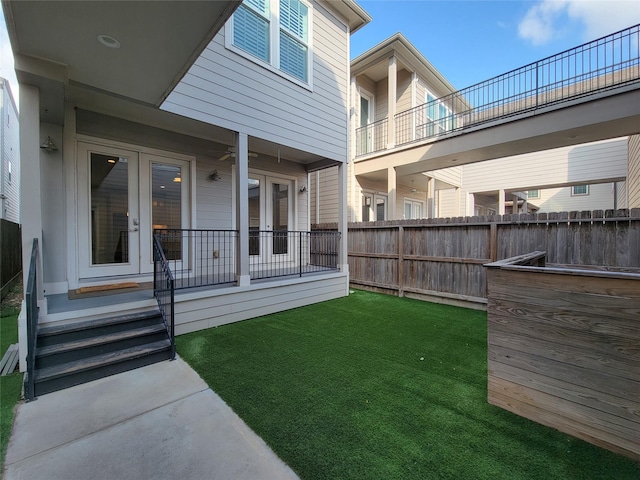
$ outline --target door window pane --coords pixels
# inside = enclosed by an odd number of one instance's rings
[[[272,213],[273,217],[272,221],[273,235],[273,254],[286,254],[288,251],[288,231],[289,209],[289,186],[285,184],[272,183]]]
[[[152,173],[152,226],[153,230],[182,229],[182,172],[179,166],[152,163],[151,167]],[[163,249],[168,260],[180,260],[182,256],[182,236],[180,232],[174,232],[173,236],[168,234],[162,244]]]
[[[385,199],[380,198],[376,198],[376,221],[385,221],[386,203]]]
[[[260,225],[260,214],[261,210],[260,203],[260,180],[250,178],[248,182],[248,191],[249,223],[249,255],[260,255],[260,239],[259,235]]]
[[[91,223],[91,261],[93,265],[121,263],[129,263],[129,227],[128,216],[129,196],[128,185],[129,175],[127,158],[91,153],[90,161]]]

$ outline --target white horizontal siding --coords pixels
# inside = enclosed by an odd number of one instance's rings
[[[500,189],[511,190],[524,190],[576,183],[593,183],[605,178],[627,177],[627,138],[622,138],[520,155],[472,164],[464,166],[463,175],[464,189],[472,193],[491,191]]]
[[[1,111],[0,125],[2,142],[2,164],[0,168],[2,172],[2,181],[0,192],[6,196],[5,200],[0,201],[3,207],[0,213],[0,217],[15,223],[20,223],[20,168],[19,145],[19,133],[18,116],[10,97],[8,90],[8,84],[2,83],[0,86],[2,93],[0,100],[2,103],[0,111]],[[11,165],[11,182],[8,173],[10,163]]]
[[[312,153],[345,162],[347,153],[347,138],[348,38],[347,27],[338,21],[316,2],[313,2],[313,91],[304,88],[234,52],[225,47],[224,29],[216,36],[163,104],[162,108],[175,113]]]
[[[614,209],[614,194],[613,183],[607,183],[603,184],[593,184],[588,187],[589,194],[585,195],[571,196],[571,187],[558,188],[541,190],[539,199],[530,199],[530,202],[539,207],[538,213],[544,213],[566,211],[584,211]]]
[[[397,94],[396,113],[399,113],[409,109],[412,107],[412,88],[411,86],[412,74],[403,68],[397,75]]]
[[[455,188],[448,189],[442,189],[437,191],[437,209],[436,213],[439,218],[445,218],[461,216],[463,215],[459,210],[459,206],[457,198],[459,190]]]
[[[386,78],[376,83],[376,88],[374,93],[375,97],[375,120],[377,121],[388,117],[388,85],[387,78]]]
[[[175,301],[176,334],[182,334],[248,319],[346,296],[348,289],[348,278],[346,274],[337,273],[324,275],[320,278],[276,281],[247,287],[232,287],[225,289],[194,293],[177,294]]]
[[[628,183],[627,187],[628,203],[628,208],[640,208],[640,135],[634,135],[628,138],[628,154],[629,158],[628,163]]]
[[[460,187],[462,180],[462,166],[457,166],[429,172],[427,175],[434,178],[438,181],[443,182],[455,187]]]

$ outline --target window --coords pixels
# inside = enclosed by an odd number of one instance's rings
[[[424,209],[424,205],[423,202],[413,200],[409,199],[405,199],[404,204],[404,219],[419,219],[424,217],[423,213]]]
[[[12,178],[12,164],[9,160],[8,165],[8,176],[7,174],[8,183],[11,184]]]
[[[387,197],[383,195],[365,193],[363,194],[362,209],[362,222],[371,221],[385,221],[387,214]]]
[[[427,91],[425,100],[427,104],[425,111],[426,120],[425,123],[425,136],[429,137],[450,131],[455,128],[456,122],[452,110],[443,103],[437,99],[434,95]]]
[[[574,196],[588,195],[589,194],[588,185],[573,185],[572,188],[571,195]]]
[[[302,0],[244,0],[227,25],[227,47],[233,49],[249,58],[263,62],[265,66],[275,69],[306,85],[311,85],[310,49],[311,39],[311,7]]]
[[[527,191],[527,198],[536,198],[536,199],[540,198],[540,191],[538,190],[531,190]]]

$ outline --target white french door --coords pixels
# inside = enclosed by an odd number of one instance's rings
[[[188,228],[190,221],[188,194],[189,190],[189,162],[182,160],[115,147],[78,142],[78,234],[79,278],[92,278],[123,275],[148,274],[153,271],[152,250],[152,229]],[[185,256],[187,245],[180,244],[171,254],[174,260],[181,261]]]
[[[294,212],[293,180],[250,173],[248,186],[249,192],[249,248],[252,264],[278,263],[280,265],[293,260],[294,240],[289,233],[294,227],[293,210]]]

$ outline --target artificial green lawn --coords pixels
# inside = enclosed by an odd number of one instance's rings
[[[355,290],[349,297],[177,337],[178,352],[207,382],[267,443],[303,479],[603,479],[640,479],[640,466],[629,460],[489,405],[486,400],[486,313]]]
[[[19,372],[9,375],[0,377],[0,472],[4,463],[4,457],[13,425],[14,414],[15,406],[20,399],[22,384],[22,376]],[[0,359],[10,345],[18,342],[17,321],[19,311],[15,309],[3,308],[0,314]]]

